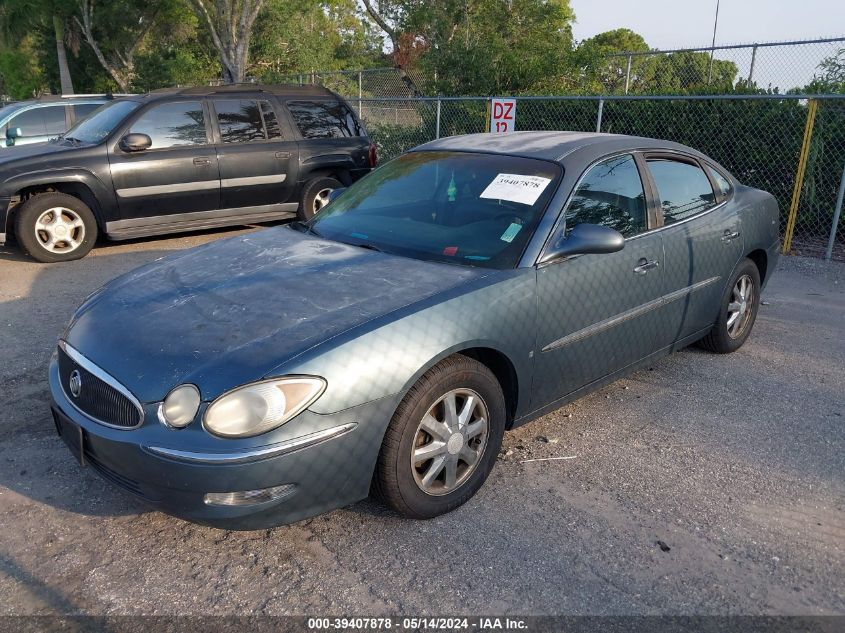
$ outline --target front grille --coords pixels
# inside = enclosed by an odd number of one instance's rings
[[[119,428],[130,429],[139,426],[143,419],[143,411],[128,395],[116,387],[117,383],[111,379],[114,384],[110,384],[76,361],[60,346],[58,353],[59,377],[63,391],[68,400],[81,412],[99,423]],[[78,371],[80,386],[78,395],[74,396],[70,387],[71,375]],[[92,371],[98,369],[89,362],[85,362]],[[97,372],[106,378],[109,377],[103,372]]]

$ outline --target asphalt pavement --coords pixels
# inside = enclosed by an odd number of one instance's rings
[[[101,245],[87,259],[45,266],[24,258],[12,244],[0,250],[0,614],[541,614],[845,614],[845,264],[785,257],[770,283],[752,337],[738,353],[721,357],[690,348],[505,436],[503,452],[486,485],[473,500],[449,515],[425,522],[405,521],[370,500],[294,525],[259,532],[230,532],[194,525],[154,511],[80,467],[54,433],[45,370],[57,338],[81,299],[108,279],[165,254],[259,227]]]

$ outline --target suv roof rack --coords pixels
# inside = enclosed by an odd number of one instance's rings
[[[279,96],[337,96],[334,92],[322,86],[307,84],[303,85],[297,84],[271,84],[238,83],[215,86],[175,87],[152,90],[149,95],[172,94],[207,96],[218,94],[241,92],[263,92]]]

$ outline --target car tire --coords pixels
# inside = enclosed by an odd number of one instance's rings
[[[458,355],[446,359],[427,372],[408,392],[398,407],[387,429],[378,458],[372,486],[376,497],[402,515],[413,518],[428,519],[452,511],[470,499],[484,483],[497,459],[505,429],[506,403],[499,382],[486,366],[466,356]],[[449,417],[448,406],[451,397],[458,415]]]
[[[301,220],[307,220],[314,216],[323,206],[328,203],[328,196],[332,191],[343,187],[343,184],[335,178],[327,177],[321,177],[310,180],[303,186],[300,204],[298,211],[298,215]]]
[[[68,261],[82,258],[89,253],[96,241],[98,231],[96,219],[90,208],[78,198],[67,194],[52,192],[35,195],[22,204],[16,215],[15,232],[17,241],[25,252],[38,261],[48,263]]]
[[[761,282],[758,268],[754,262],[746,257],[736,268],[730,279],[722,298],[718,318],[711,331],[699,342],[699,346],[709,351],[722,354],[734,352],[744,344],[751,332],[759,309]]]

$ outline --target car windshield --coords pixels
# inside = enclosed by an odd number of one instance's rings
[[[129,100],[110,102],[100,107],[74,126],[64,134],[65,138],[75,139],[84,143],[98,143],[107,137],[126,117],[140,105],[137,101]]]
[[[556,164],[539,160],[491,154],[424,151],[409,153],[388,163],[354,184],[304,226],[318,236],[412,258],[499,269],[514,268],[553,193],[562,171]]]

